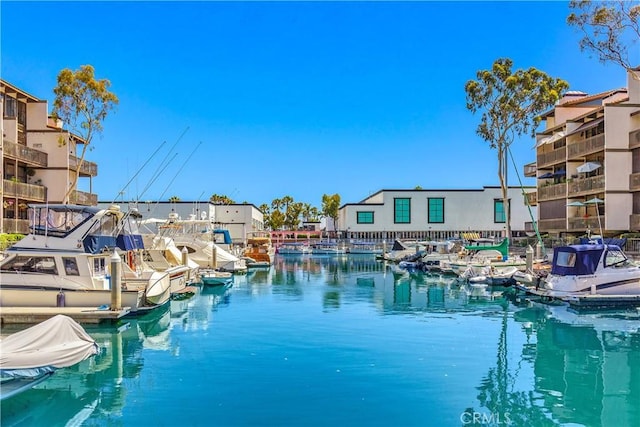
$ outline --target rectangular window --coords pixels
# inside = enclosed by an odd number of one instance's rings
[[[506,218],[504,206],[504,203],[502,199],[494,199],[494,222],[497,223],[506,223]]]
[[[357,223],[360,224],[373,224],[374,222],[374,212],[370,211],[358,211],[357,214]]]
[[[410,213],[411,203],[410,205],[411,200],[408,198],[394,198],[394,223],[411,223],[411,211]]]
[[[428,198],[428,223],[444,223],[444,198]]]

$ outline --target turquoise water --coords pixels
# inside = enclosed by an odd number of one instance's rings
[[[71,368],[59,370],[52,378],[31,390],[2,403],[1,426],[59,425],[122,426],[447,426],[484,425],[545,426],[558,425],[613,426],[640,426],[640,319],[637,310],[578,315],[564,308],[517,303],[497,290],[471,295],[466,286],[445,277],[396,272],[367,256],[339,257],[278,258],[274,268],[236,277],[233,288],[203,288],[191,299],[173,302],[164,310],[107,327],[86,327],[102,348],[100,355]]]

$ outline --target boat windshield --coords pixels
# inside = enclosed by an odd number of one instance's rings
[[[626,256],[622,251],[617,249],[608,249],[605,260],[605,266],[620,266],[629,264],[630,262]]]

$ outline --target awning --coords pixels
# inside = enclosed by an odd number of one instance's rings
[[[539,147],[545,144],[552,143],[561,139],[565,137],[565,133],[564,131],[560,131],[560,132],[554,134],[548,137],[544,138],[543,138],[539,141],[538,142],[535,147]]]
[[[555,177],[566,176],[566,170],[562,169],[553,173],[554,178]]]
[[[553,178],[554,176],[554,174],[550,172],[548,172],[542,175],[538,176],[538,179],[544,179]]]
[[[600,118],[587,122],[583,124],[576,129],[566,135],[567,136],[573,135],[587,130],[593,128],[597,126],[604,121],[604,117],[600,117]]]

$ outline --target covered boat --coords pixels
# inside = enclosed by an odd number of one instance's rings
[[[68,316],[57,315],[47,320],[24,330],[8,336],[0,341],[0,377],[1,381],[0,394],[0,399],[3,400],[26,390],[45,380],[53,374],[56,369],[72,366],[98,353],[99,349],[94,339],[76,322]]]
[[[542,280],[535,294],[561,299],[583,295],[640,295],[640,268],[628,259],[620,247],[616,245],[596,244],[583,244],[581,245],[571,245],[554,248],[553,262],[550,274]]]

